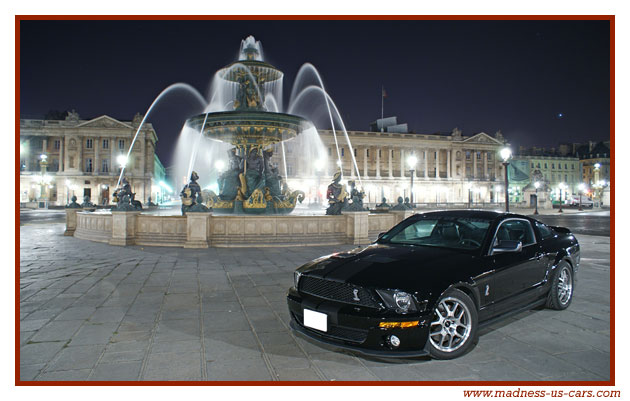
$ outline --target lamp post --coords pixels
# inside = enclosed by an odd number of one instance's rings
[[[538,197],[537,192],[540,186],[540,182],[536,181],[534,184],[535,188],[535,209],[534,213],[535,215],[539,214],[538,209]]]
[[[578,210],[581,211],[583,211],[582,204],[582,194],[585,188],[585,184],[584,183],[580,183],[578,186],[579,198],[579,206]]]
[[[410,202],[413,206],[414,201],[413,192],[413,178],[415,170],[415,167],[417,163],[417,158],[416,156],[412,154],[407,159],[407,163],[410,170]]]
[[[512,152],[509,147],[505,147],[500,151],[500,155],[503,160],[504,171],[505,179],[505,206],[506,212],[509,212],[509,194],[508,190],[509,186],[508,177],[508,168],[509,164],[508,160],[511,158]]]
[[[601,165],[600,163],[595,163],[594,166],[594,178],[593,182],[595,186],[596,185],[600,186],[600,190],[601,190],[601,186],[599,178]],[[599,207],[601,207],[601,196],[602,195],[598,196],[599,200]]]
[[[560,207],[558,212],[561,213],[563,213],[562,204],[562,198],[563,192],[566,187],[567,186],[563,183],[561,183],[558,185],[560,192],[559,198],[560,202]]]

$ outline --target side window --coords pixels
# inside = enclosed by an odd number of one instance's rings
[[[504,240],[514,240],[522,242],[523,246],[527,246],[536,243],[535,238],[530,222],[523,220],[508,220],[503,222],[497,231],[494,243],[496,246],[497,241]]]
[[[546,239],[554,236],[553,230],[546,225],[542,223],[538,222],[536,222],[536,226],[542,238],[542,239]]]

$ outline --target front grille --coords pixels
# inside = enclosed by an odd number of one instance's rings
[[[299,291],[303,293],[330,300],[351,304],[375,308],[380,308],[379,304],[374,298],[369,291],[364,288],[345,283],[307,276],[303,275],[299,281]]]
[[[326,332],[324,332],[306,327],[303,325],[303,321],[302,316],[292,313],[295,320],[303,327],[307,330],[311,331],[325,337],[330,337],[336,339],[352,342],[359,343],[363,343],[367,339],[368,331],[364,330],[355,329],[333,325],[329,324]]]

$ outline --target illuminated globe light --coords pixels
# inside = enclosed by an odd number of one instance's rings
[[[580,191],[584,191],[586,186],[585,185],[584,183],[580,183],[578,186],[578,188]]]
[[[595,163],[594,166],[597,170],[598,169],[601,167],[601,164],[599,163]]]
[[[416,156],[414,155],[410,155],[407,159],[407,163],[410,169],[413,169],[416,165],[418,160]]]
[[[116,160],[119,165],[124,168],[126,165],[128,160],[127,156],[121,154],[121,155],[118,156]]]
[[[222,160],[217,160],[215,163],[215,168],[219,171],[223,171],[225,168],[225,162]]]
[[[340,168],[342,165],[342,161],[340,160],[339,161],[338,159],[337,164]]]
[[[536,181],[534,184],[534,185],[537,190],[540,186],[541,185],[540,182]]]
[[[42,161],[46,161],[48,157],[46,154],[42,154],[41,153],[40,158]]]
[[[500,155],[504,162],[508,162],[506,161],[511,158],[512,153],[511,149],[509,147],[505,147],[500,151]]]

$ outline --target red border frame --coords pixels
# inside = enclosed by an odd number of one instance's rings
[[[16,163],[15,178],[16,197],[15,226],[15,257],[15,386],[62,386],[73,385],[96,386],[106,385],[113,386],[170,386],[174,385],[197,386],[290,386],[299,385],[322,386],[378,386],[387,385],[410,386],[562,386],[592,386],[615,385],[615,197],[615,56],[615,15],[472,15],[339,15],[180,15],[15,15],[15,152]],[[342,381],[322,382],[300,381],[220,381],[216,382],[196,381],[56,381],[39,382],[35,381],[21,381],[20,376],[20,286],[19,282],[20,268],[18,256],[20,251],[19,200],[20,170],[18,165],[20,161],[19,141],[20,131],[20,22],[30,20],[153,20],[157,21],[172,20],[364,20],[368,21],[383,20],[606,20],[610,22],[610,121],[611,161],[610,180],[611,184],[610,233],[611,254],[610,261],[610,379],[606,381],[554,381],[550,382],[538,381],[381,381]]]

